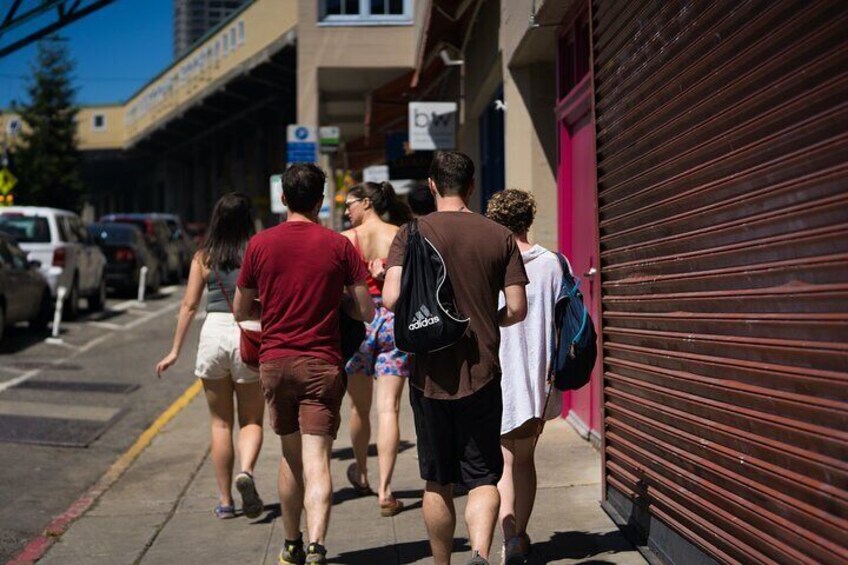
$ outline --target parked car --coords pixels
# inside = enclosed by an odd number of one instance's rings
[[[79,297],[88,297],[89,309],[96,311],[102,310],[105,305],[106,295],[105,272],[106,260],[99,248],[90,238],[79,216],[69,211],[44,207],[15,206],[0,209],[0,230],[13,235],[30,260],[37,261],[50,289],[51,295],[55,300],[60,285],[67,289],[64,311],[68,318],[75,318],[79,312]]]
[[[183,270],[183,275],[187,278],[196,246],[182,222],[179,215],[168,213],[153,213],[148,215],[152,218],[164,220],[170,229],[172,241],[176,242],[180,255],[180,260]]]
[[[126,214],[109,214],[100,218],[100,223],[118,223],[131,224],[137,226],[145,236],[145,240],[159,260],[161,269],[162,281],[178,282],[182,279],[183,271],[180,256],[179,244],[173,240],[170,229],[164,220],[155,218],[149,214],[133,213]]]
[[[144,285],[149,293],[157,293],[162,283],[162,270],[155,254],[150,248],[138,227],[130,224],[114,223],[98,223],[87,226],[89,234],[100,247],[107,259],[106,272],[106,280],[109,287],[125,292],[135,292],[139,286],[142,267],[148,267]]]
[[[0,342],[2,342],[6,327],[21,321],[28,321],[32,329],[43,330],[51,320],[52,308],[52,299],[50,289],[40,270],[40,262],[36,260],[29,260],[25,251],[21,250],[14,237],[0,232]]]

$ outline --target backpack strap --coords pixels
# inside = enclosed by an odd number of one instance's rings
[[[559,261],[561,267],[564,274],[569,274],[574,277],[573,271],[569,262],[565,255],[559,252],[554,252],[554,253]]]
[[[551,396],[555,387],[553,386],[554,378],[553,372],[554,362],[559,345],[558,341],[559,332],[554,319],[554,331],[553,333],[555,342],[552,353],[553,357],[549,362],[549,368],[546,380],[548,388],[541,416],[541,423],[537,432],[534,438],[533,445],[535,449],[545,425],[545,417]],[[563,274],[560,289],[564,287],[566,274],[574,276],[570,264],[564,254],[557,252],[553,252],[560,264]]]

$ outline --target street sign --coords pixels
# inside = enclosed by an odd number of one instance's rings
[[[386,165],[373,165],[375,166],[370,166],[363,169],[363,182],[367,182],[380,183],[389,180],[389,167]]]
[[[279,214],[287,213],[288,209],[282,202],[283,189],[282,186],[282,175],[272,175],[270,178],[270,195],[271,209],[272,213]]]
[[[322,154],[334,153],[338,151],[340,140],[340,128],[335,126],[324,126],[319,128],[319,138],[320,150]]]
[[[297,124],[292,124],[287,127],[287,162],[292,163],[313,163],[317,162],[317,136],[315,127]]]
[[[410,102],[408,108],[409,136],[409,147],[413,150],[450,150],[456,147],[457,104],[453,102]]]
[[[0,169],[0,193],[4,196],[10,193],[16,185],[18,181],[16,177],[8,170],[10,169],[3,167],[5,168]]]

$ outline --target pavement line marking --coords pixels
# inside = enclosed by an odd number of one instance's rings
[[[113,311],[117,311],[119,312],[128,310],[133,307],[137,304],[137,300],[131,299],[117,304],[110,307],[109,306],[109,310]]]
[[[20,401],[6,401],[0,400],[0,415],[34,417],[53,419],[62,419],[79,420],[103,422],[108,421],[119,412],[120,408],[82,405],[64,405],[51,403]]]
[[[21,383],[35,376],[40,373],[42,369],[39,368],[31,370],[11,380],[0,383],[0,393]]]
[[[112,337],[113,333],[108,333],[90,341],[82,346],[72,346],[73,353],[66,357],[53,360],[50,364],[51,367],[58,365],[70,360]],[[38,375],[45,369],[50,367],[42,367],[27,372],[8,381],[0,383],[0,393],[28,380],[33,377]],[[160,314],[180,306],[179,302],[150,313],[146,313],[145,317],[136,320],[124,328],[129,329],[147,321]]]
[[[123,474],[160,431],[168,423],[194,399],[202,389],[202,382],[198,379],[142,433],[136,441],[83,496],[76,501],[62,514],[53,519],[41,535],[32,540],[16,555],[7,561],[6,565],[30,565],[38,561],[69,527],[71,523],[83,515]]]
[[[120,330],[124,328],[122,326],[108,322],[96,321],[91,321],[87,324],[103,329],[114,330]]]
[[[125,325],[123,329],[127,330],[132,329],[162,314],[180,307],[180,302],[175,302],[155,311],[146,313],[146,315],[131,322]]]
[[[85,352],[110,338],[114,334],[104,334],[104,335],[94,339],[88,342],[79,348],[79,353]]]
[[[64,341],[59,338],[58,340],[50,341],[51,338],[47,338],[49,339],[44,342],[51,345],[55,345],[61,347],[75,351],[79,350],[81,347]]]
[[[176,292],[180,287],[175,285],[170,285],[172,286],[168,286],[160,288],[159,294],[166,296],[170,295]]]

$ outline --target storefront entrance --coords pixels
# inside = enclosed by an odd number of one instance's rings
[[[592,84],[588,61],[589,49],[588,20],[584,17],[567,26],[560,38],[558,67],[560,72],[558,84],[559,98],[556,111],[559,127],[558,199],[559,203],[559,248],[569,258],[575,275],[582,280],[581,289],[587,305],[599,331],[600,303],[595,144],[595,130],[591,112]],[[600,360],[589,384],[577,391],[565,394],[564,401],[564,414],[581,434],[600,445],[602,380]]]

